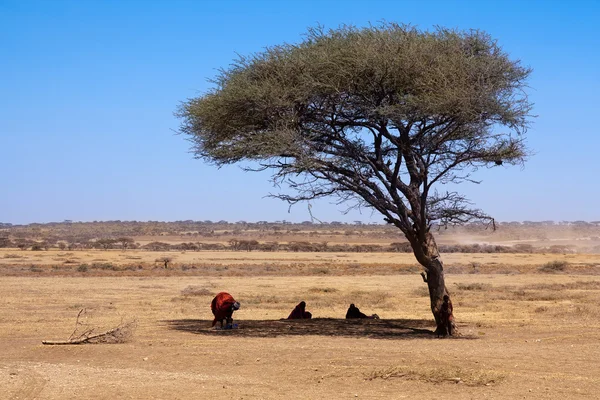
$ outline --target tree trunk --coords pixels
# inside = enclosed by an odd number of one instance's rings
[[[448,322],[443,320],[441,313],[441,307],[443,303],[443,299],[445,295],[451,296],[445,284],[445,280],[443,267],[443,263],[440,258],[436,243],[431,233],[428,233],[428,239],[424,249],[425,251],[425,260],[420,261],[426,270],[426,281],[428,286],[429,292],[431,309],[436,323],[436,335],[445,335],[447,331]],[[457,331],[453,320],[451,323],[451,334],[455,334]]]

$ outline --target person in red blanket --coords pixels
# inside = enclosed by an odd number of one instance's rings
[[[294,309],[290,314],[287,319],[310,319],[312,318],[312,314],[310,312],[306,311],[306,303],[302,300]]]
[[[216,295],[211,304],[211,308],[214,318],[212,325],[214,327],[218,321],[223,329],[223,320],[226,320],[226,324],[225,328],[229,327],[229,328],[233,327],[233,321],[232,316],[233,312],[240,308],[240,303],[235,300],[229,293],[221,292]]]

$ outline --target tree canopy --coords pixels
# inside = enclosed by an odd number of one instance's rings
[[[526,93],[529,68],[510,58],[490,35],[478,30],[460,31],[439,27],[432,31],[423,31],[411,26],[388,23],[364,28],[345,26],[333,30],[309,29],[302,43],[272,46],[259,53],[240,57],[216,76],[213,89],[201,96],[182,103],[177,114],[182,120],[180,131],[191,139],[197,157],[219,165],[249,161],[252,169],[271,170],[275,183],[286,183],[293,190],[276,196],[291,203],[334,195],[347,204],[375,209],[401,230],[410,242],[419,262],[429,271],[438,251],[429,230],[432,223],[461,223],[488,216],[481,211],[473,208],[464,196],[451,190],[442,190],[444,184],[468,181],[477,168],[523,163],[528,152],[524,142],[532,107]],[[436,308],[441,300],[441,292],[436,294]]]
[[[483,166],[521,163],[527,154],[522,135],[527,130],[531,107],[524,90],[530,70],[509,58],[488,34],[477,30],[464,32],[441,28],[426,33],[409,26],[387,24],[363,29],[347,26],[334,30],[310,29],[303,43],[274,46],[260,53],[240,58],[216,77],[213,91],[181,104],[178,115],[184,119],[180,131],[191,136],[197,156],[220,165],[252,159],[275,171],[277,182],[287,181],[297,192],[280,196],[291,202],[336,194],[346,199],[358,199],[360,205],[373,207],[402,228],[412,226],[411,220],[457,222],[482,214],[464,207],[464,198],[456,193],[434,194],[434,185],[467,180],[474,169]],[[415,189],[422,194],[415,198]]]

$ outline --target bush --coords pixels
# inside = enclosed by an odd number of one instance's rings
[[[111,263],[100,263],[96,262],[91,265],[92,270],[93,269],[110,270],[117,271],[119,270],[118,266],[114,265]]]
[[[527,244],[521,243],[519,244],[515,244],[513,247],[514,250],[519,253],[530,253],[534,252],[534,249],[532,245],[531,244]]]
[[[6,253],[8,254],[4,254],[3,258],[8,259],[22,258],[25,257],[17,254],[11,253]]]
[[[152,242],[140,247],[143,249],[154,251],[167,251],[171,249],[171,245],[167,243],[161,242]]]
[[[554,260],[556,261],[551,261],[541,266],[539,269],[540,272],[548,273],[552,273],[561,272],[566,270],[569,264],[567,261],[561,260]]]
[[[391,250],[397,252],[408,253],[412,252],[412,248],[409,242],[395,242],[390,244]]]
[[[482,291],[489,290],[492,288],[490,284],[482,283],[457,283],[456,286],[458,290],[465,291]]]
[[[9,248],[13,246],[13,244],[11,240],[7,237],[0,237],[0,248]]]
[[[212,291],[206,288],[192,285],[185,287],[181,292],[181,295],[186,297],[193,296],[210,296],[214,295]]]
[[[321,288],[317,287],[313,287],[308,290],[311,293],[333,293],[338,292],[338,289],[334,288],[327,287]]]

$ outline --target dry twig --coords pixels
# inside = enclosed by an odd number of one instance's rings
[[[85,325],[80,322],[80,316],[85,313],[85,309],[81,309],[77,316],[75,329],[68,340],[48,340],[42,341],[43,344],[48,345],[70,345],[92,343],[122,343],[128,340],[132,335],[138,321],[121,322],[118,326],[109,330],[100,333],[94,334],[94,328],[87,329],[80,334],[76,335],[80,326]]]

